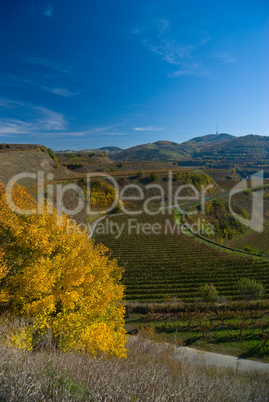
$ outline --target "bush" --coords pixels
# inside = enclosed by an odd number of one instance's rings
[[[158,179],[158,175],[154,172],[153,171],[150,175],[150,178],[151,182],[156,182]]]
[[[247,278],[242,278],[237,282],[236,286],[238,291],[240,295],[243,300],[254,300],[259,299],[263,296],[264,290],[263,284],[254,280]]]
[[[249,246],[245,246],[244,249],[245,251],[257,254],[261,253],[260,252],[257,248],[251,245],[247,245]]]
[[[55,163],[55,168],[58,169],[59,165],[58,160],[59,159],[55,156],[53,159]]]
[[[122,212],[122,209],[123,205],[121,201],[119,199],[119,201],[115,207],[111,212],[112,214],[116,214]]]
[[[68,153],[66,154],[65,155],[65,156],[71,159],[73,159],[75,157],[73,153]]]
[[[180,181],[182,178],[182,174],[180,173],[176,173],[174,176],[174,180],[176,181]]]
[[[216,301],[218,297],[218,293],[216,287],[212,284],[205,284],[199,288],[199,294],[203,302],[214,302]]]
[[[143,177],[143,173],[141,169],[140,171],[137,172],[137,178],[142,178]]]
[[[70,163],[66,165],[67,168],[71,170],[74,170],[82,167],[85,166],[85,162],[79,162],[77,163]]]
[[[51,148],[48,148],[47,151],[49,156],[50,156],[53,160],[56,156],[54,152]]]

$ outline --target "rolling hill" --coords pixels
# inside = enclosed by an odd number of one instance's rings
[[[98,149],[87,149],[79,151],[66,151],[58,152],[59,155],[65,153],[65,154],[72,153],[78,154],[93,153],[96,155],[105,155],[115,162],[171,161],[175,161],[179,164],[196,165],[214,164],[219,167],[223,165],[225,168],[232,164],[238,163],[250,163],[269,164],[269,137],[250,134],[242,137],[238,137],[225,133],[218,134],[210,134],[203,136],[199,136],[182,143],[178,143],[166,140],[158,141],[151,143],[141,144],[125,149],[114,146],[103,147]]]
[[[115,146],[107,146],[105,147],[98,148],[79,150],[80,151],[71,150],[57,151],[57,153],[95,153],[99,154],[105,152],[106,152],[107,155],[119,153],[119,152],[123,151],[123,149]]]
[[[131,161],[160,160],[172,160],[180,162],[189,162],[204,163],[207,161],[227,164],[241,162],[263,162],[269,159],[269,137],[254,135],[249,135],[241,137],[237,137],[224,133],[220,134],[211,134],[204,136],[194,138],[180,144],[168,141],[161,141],[135,146],[112,155],[111,158],[118,161]]]

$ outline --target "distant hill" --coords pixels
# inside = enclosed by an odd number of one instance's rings
[[[232,139],[218,143],[215,142],[206,146],[201,146],[192,153],[191,158],[198,160],[203,160],[222,161],[226,163],[232,162],[235,163],[250,163],[257,162],[264,163],[265,161],[269,162],[269,137],[265,136],[251,135],[247,135],[242,137],[233,137]]]
[[[110,147],[105,147],[99,148],[99,150],[107,152],[107,154],[115,154],[120,152],[124,150],[120,148],[115,146],[108,146]]]
[[[194,163],[216,163],[226,165],[231,163],[244,162],[248,163],[259,162],[264,163],[266,160],[269,164],[269,137],[250,134],[242,137],[237,137],[224,133],[219,134],[211,134],[204,136],[196,137],[180,144],[168,141],[159,141],[152,143],[144,144],[129,148],[112,155],[111,159],[118,161],[166,161],[172,161]]]
[[[209,146],[216,143],[221,143],[229,141],[233,139],[238,138],[236,137],[226,133],[223,133],[219,134],[211,134],[194,138],[182,144],[188,144],[193,146],[197,145],[198,146]]]
[[[113,163],[113,162],[105,151],[93,152],[93,150],[83,150],[85,151],[61,152],[56,152],[57,157],[60,164],[70,169],[80,173],[89,171],[89,167],[93,165],[96,166],[105,164],[109,164]]]
[[[64,154],[72,153],[76,154],[83,153],[94,153],[99,154],[104,152],[116,161],[155,161],[178,160],[186,160],[191,158],[193,150],[200,147],[205,147],[226,142],[236,137],[225,133],[220,134],[211,134],[204,136],[194,138],[181,144],[165,140],[159,141],[152,143],[143,144],[132,147],[125,150],[115,146],[109,146],[96,149],[86,149],[78,151],[68,150],[56,152],[59,154]]]
[[[131,162],[158,161],[175,161],[180,164],[193,165],[205,165],[212,166],[216,165],[226,167],[236,163],[250,163],[262,164],[267,163],[269,166],[269,137],[250,134],[245,136],[239,137],[234,136],[227,133],[221,133],[219,134],[210,134],[203,136],[198,136],[182,143],[178,143],[165,140],[134,146],[124,150],[118,147],[113,146],[103,147],[99,149],[88,149],[80,151],[70,151],[58,152],[63,154],[74,153],[74,154],[85,153],[106,154],[113,162],[122,162],[126,161]]]
[[[216,144],[223,144],[237,137],[224,133],[222,134],[211,134],[204,136],[194,138],[181,144],[169,141],[159,141],[152,143],[144,144],[129,148],[113,155],[111,159],[117,160],[136,161],[155,160],[172,160],[179,161],[192,159],[192,154],[200,147],[210,147]]]
[[[111,156],[112,159],[120,161],[146,161],[148,160],[153,161],[176,160],[180,160],[189,156],[188,145],[183,147],[179,144],[173,142],[167,141],[157,141],[159,142],[145,144],[136,146],[125,150]]]
[[[176,162],[180,165],[213,167],[215,166],[227,168],[233,164],[238,164],[244,167],[256,166],[261,167],[267,165],[269,168],[269,137],[250,134],[242,137],[238,137],[225,133],[218,134],[210,134],[203,136],[198,136],[182,143],[178,143],[165,140],[134,146],[124,150],[118,147],[114,146],[103,147],[98,149],[86,149],[79,151],[75,151],[69,150],[57,152],[59,162],[72,169],[88,170],[85,166],[92,164],[103,164],[123,162],[170,161]],[[0,153],[8,151],[8,144],[3,151],[0,144]],[[27,146],[33,149],[37,147],[42,148],[42,146],[32,145]],[[22,144],[17,146],[21,146],[23,150],[27,145]]]
[[[56,152],[60,154],[63,153],[72,153],[76,154],[81,153],[95,153],[100,154],[104,152],[109,155],[118,153],[121,151],[123,151],[123,149],[115,146],[107,146],[109,147],[105,147],[94,149],[87,149],[76,151],[72,150],[58,151]]]

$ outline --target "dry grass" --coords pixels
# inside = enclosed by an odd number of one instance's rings
[[[41,350],[30,352],[19,351],[13,348],[1,347],[0,352],[0,401],[133,401],[229,401],[269,401],[269,375],[258,373],[241,373],[226,369],[208,369],[203,366],[199,366],[183,357],[176,359],[173,348],[168,346],[163,348],[157,347],[155,343],[147,341],[142,337],[130,338],[128,359],[94,359],[81,355],[62,353],[56,350]]]
[[[9,180],[13,178],[15,175],[26,172],[31,173],[36,173],[40,171],[44,172],[46,178],[47,173],[52,173],[56,179],[71,179],[77,176],[71,171],[60,165],[57,170],[55,167],[55,162],[51,158],[46,152],[40,152],[36,150],[27,150],[14,151],[6,152],[0,152],[0,180],[5,186]],[[32,179],[26,178],[19,181],[24,185],[31,186],[37,182]]]

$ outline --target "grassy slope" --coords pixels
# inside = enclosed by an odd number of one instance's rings
[[[25,172],[36,173],[39,171],[43,171],[45,174],[52,173],[56,178],[72,178],[76,175],[60,165],[57,170],[55,167],[55,162],[51,159],[47,153],[35,150],[25,150],[23,151],[12,151],[8,152],[0,153],[0,181],[5,184],[15,175]],[[27,183],[25,184],[33,183],[33,180],[29,179],[28,180],[20,181],[20,183]]]
[[[1,363],[0,370],[0,401],[41,401],[46,400],[61,401],[135,401],[139,402],[150,401],[212,401],[216,402],[227,401],[266,401],[269,397],[268,383],[269,377],[267,373],[241,372],[230,369],[207,367],[183,356],[175,359],[175,350],[168,347],[160,348],[156,344],[147,342],[142,337],[129,343],[128,359],[94,359],[81,355],[62,353],[55,351],[37,351],[30,353],[1,347],[0,356]]]

